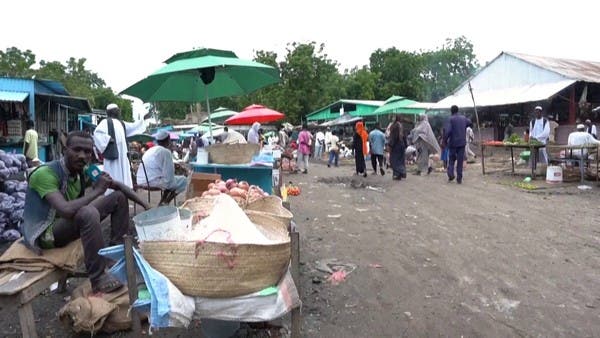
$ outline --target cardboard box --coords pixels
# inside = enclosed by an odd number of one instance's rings
[[[201,196],[202,192],[208,190],[208,183],[214,183],[214,181],[221,178],[221,174],[201,173],[193,173],[191,179],[190,183],[188,187],[187,198],[191,198]]]

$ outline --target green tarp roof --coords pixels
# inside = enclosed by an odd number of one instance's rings
[[[423,103],[408,99],[404,97],[400,96],[393,96],[386,100],[384,104],[367,116],[375,116],[393,114],[404,114],[415,115],[424,114],[430,104],[428,103]]]
[[[383,104],[383,101],[369,100],[356,100],[342,99],[306,115],[307,121],[313,121],[332,120],[340,117],[340,110],[343,106],[345,112],[353,116],[369,116],[369,114]]]

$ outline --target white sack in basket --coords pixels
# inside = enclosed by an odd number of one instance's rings
[[[201,220],[192,231],[190,239],[195,241],[204,240],[219,243],[254,244],[264,245],[275,244],[272,240],[268,239],[252,222],[232,197],[226,194],[220,194],[215,199],[214,206],[209,216]]]

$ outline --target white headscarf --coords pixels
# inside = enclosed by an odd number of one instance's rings
[[[412,132],[412,142],[415,143],[419,138],[423,140],[429,147],[431,152],[436,153],[440,153],[441,151],[439,144],[428,121],[428,116],[424,114],[419,116],[419,122]]]
[[[260,143],[259,130],[260,126],[261,126],[259,122],[254,122],[251,127],[248,133],[248,143],[253,144],[258,144]]]

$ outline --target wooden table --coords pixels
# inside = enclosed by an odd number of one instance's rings
[[[492,147],[510,149],[511,157],[511,172],[514,176],[515,170],[514,153],[514,149],[521,149],[530,150],[530,159],[532,163],[531,168],[531,176],[533,180],[537,177],[535,172],[539,158],[539,149],[547,147],[546,145],[538,144],[539,145],[525,144],[487,144],[483,143],[481,147],[482,147],[482,174],[485,175],[485,147]]]
[[[595,153],[596,170],[598,170],[599,158],[600,153],[598,145],[594,144],[588,145],[549,145],[548,148],[549,149],[565,150],[565,158],[554,158],[548,161],[554,163],[564,163],[572,161],[576,161],[579,163],[580,175],[580,182],[583,182],[585,177],[585,164],[589,164],[593,159],[588,158],[590,154]],[[573,156],[573,150],[579,150],[580,155],[583,155],[585,149],[586,156],[580,156],[577,158]],[[596,173],[596,183],[599,179]]]

